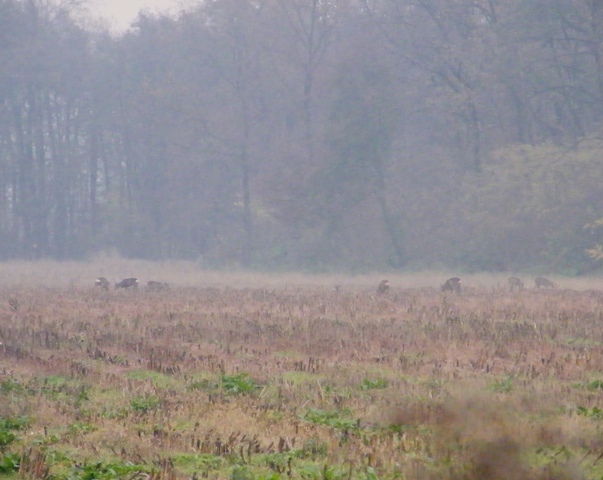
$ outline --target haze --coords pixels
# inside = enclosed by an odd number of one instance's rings
[[[169,12],[174,13],[177,9],[179,2],[176,0],[91,0],[88,4],[88,8],[91,14],[103,18],[109,22],[113,31],[120,32],[126,30],[137,16],[140,11],[159,12]]]

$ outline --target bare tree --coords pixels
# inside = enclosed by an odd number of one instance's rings
[[[293,0],[286,2],[278,2],[280,11],[279,23],[287,28],[281,28],[281,35],[277,38],[280,45],[273,47],[273,52],[281,56],[277,64],[280,67],[277,74],[290,93],[296,107],[301,115],[304,130],[305,146],[307,150],[307,159],[312,165],[315,156],[317,125],[317,88],[321,70],[326,64],[327,54],[331,46],[336,41],[337,27],[341,5],[336,2],[327,2],[319,0]]]

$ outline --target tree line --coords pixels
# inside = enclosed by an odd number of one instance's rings
[[[210,268],[232,266],[299,269],[456,268],[479,270],[545,269],[580,274],[598,266],[586,253],[603,233],[592,227],[603,211],[600,124],[603,112],[603,3],[593,0],[227,0],[201,2],[176,16],[140,14],[130,30],[118,36],[77,16],[77,3],[34,0],[0,0],[0,258],[83,258],[109,248],[131,258],[195,258]]]

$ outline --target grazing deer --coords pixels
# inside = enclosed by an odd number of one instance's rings
[[[541,288],[539,287],[550,288],[555,288],[555,284],[551,281],[548,279],[544,277],[536,277],[535,280],[535,288]]]
[[[521,292],[524,288],[524,285],[520,278],[513,276],[512,276],[508,278],[508,283],[510,291],[512,292],[516,289]]]
[[[384,294],[389,290],[390,286],[389,281],[387,280],[382,280],[378,286],[377,290],[377,294],[381,295]]]
[[[147,288],[148,290],[159,291],[169,289],[169,284],[165,282],[153,281],[152,280],[147,282]]]
[[[110,282],[104,277],[100,277],[95,280],[95,286],[98,287],[99,287],[105,290],[109,290],[110,286]]]
[[[461,293],[461,279],[457,277],[453,277],[446,280],[446,281],[441,287],[442,292],[450,291],[451,292]]]
[[[132,288],[138,288],[138,279],[136,278],[126,278],[119,282],[120,283],[115,283],[115,289],[121,288],[125,289]]]

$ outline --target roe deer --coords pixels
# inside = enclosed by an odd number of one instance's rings
[[[536,277],[535,280],[535,288],[541,288],[539,287],[550,288],[555,288],[555,284],[551,281],[548,279],[544,277]]]
[[[138,288],[138,279],[136,278],[126,278],[119,282],[120,283],[115,283],[115,289],[121,288],[125,289],[132,288]]]
[[[447,291],[460,293],[461,291],[461,279],[458,277],[453,277],[446,280],[446,281],[441,287],[442,292],[443,292]]]
[[[516,289],[521,292],[524,288],[524,284],[519,277],[512,276],[508,278],[508,283],[510,291],[512,292]]]
[[[165,282],[154,281],[152,280],[147,282],[147,288],[148,290],[159,291],[169,289],[169,284]]]
[[[386,293],[389,290],[390,286],[389,281],[387,280],[382,280],[379,284],[377,290],[377,294],[381,295]]]
[[[109,290],[110,284],[110,282],[104,277],[100,277],[95,280],[95,285],[96,287],[100,287],[105,290]]]

